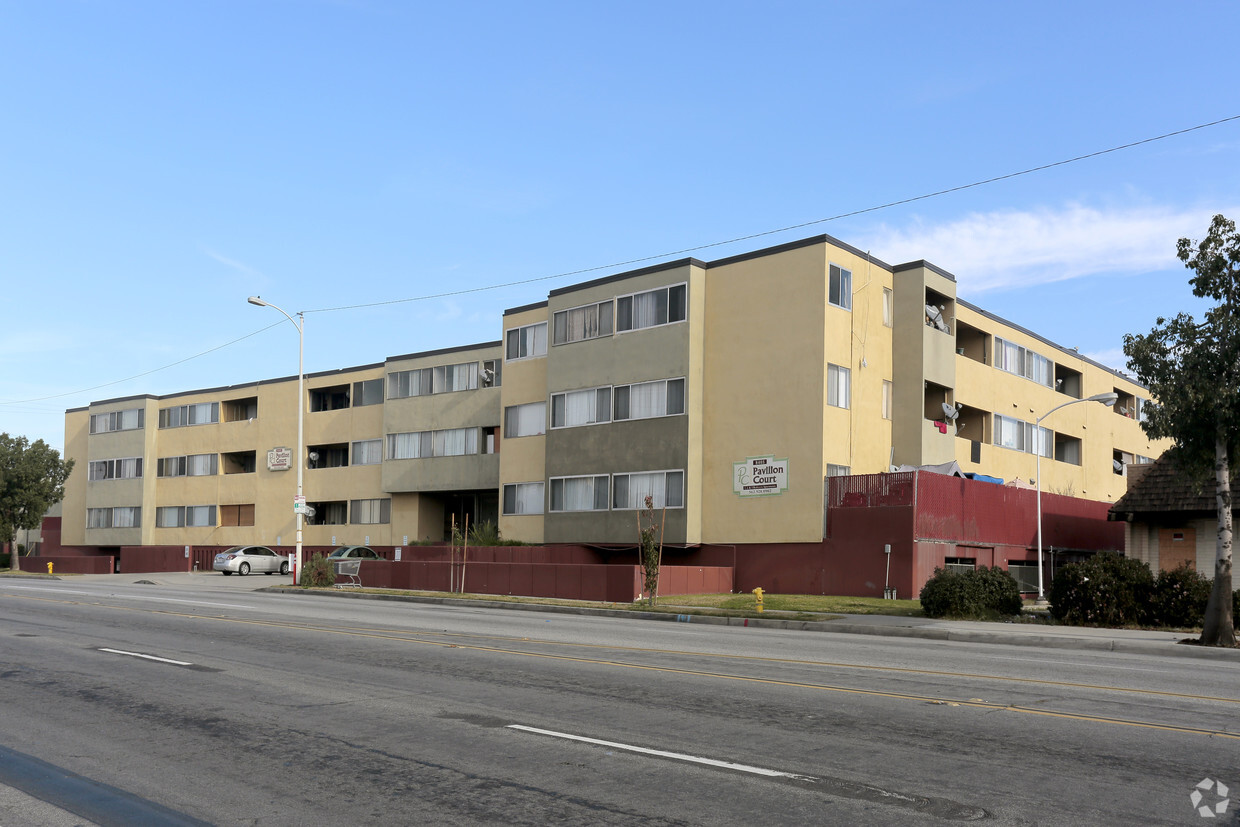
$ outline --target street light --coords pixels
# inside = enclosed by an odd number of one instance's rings
[[[1042,519],[1040,462],[1041,458],[1041,443],[1040,422],[1052,413],[1066,406],[1082,402],[1098,402],[1112,408],[1118,400],[1118,394],[1114,392],[1108,392],[1091,396],[1086,398],[1071,400],[1053,408],[1035,420],[1035,439],[1039,442],[1035,447],[1035,452],[1037,459],[1036,483],[1037,499],[1037,551],[1038,573],[1038,595],[1035,605],[1044,606],[1047,602],[1044,594],[1043,577]]]
[[[293,454],[293,461],[297,470],[297,498],[295,502],[296,528],[293,580],[294,584],[299,583],[302,563],[302,549],[303,533],[302,528],[304,504],[303,489],[303,476],[304,472],[302,459],[304,420],[304,314],[299,312],[297,321],[283,309],[256,296],[251,296],[246,300],[251,304],[262,307],[270,307],[281,313],[297,328],[299,340],[297,409],[298,413],[297,438],[296,447]]]

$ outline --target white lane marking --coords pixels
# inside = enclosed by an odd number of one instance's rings
[[[547,736],[593,744],[632,752],[690,762],[770,777],[779,777],[814,782],[818,780],[812,776],[801,775],[758,767],[648,748],[525,726],[516,724],[506,726],[509,728]]]
[[[145,654],[107,648],[101,648],[99,651],[150,660],[169,664],[185,666],[194,665],[190,662],[186,662],[159,657]]]

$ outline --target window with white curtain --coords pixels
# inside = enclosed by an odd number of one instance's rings
[[[140,527],[141,508],[134,506],[121,506],[109,508],[89,508],[87,515],[87,528],[127,528]]]
[[[383,458],[382,439],[373,439],[375,440],[356,441],[352,443],[352,465],[358,465],[380,464]]]
[[[503,515],[533,515],[542,514],[544,510],[544,482],[535,482],[504,484],[503,489]]]
[[[391,501],[389,497],[380,499],[350,500],[350,510],[351,518],[349,522],[355,524],[390,524],[390,511]]]
[[[680,284],[617,298],[616,303],[616,331],[627,331],[685,321],[687,312],[687,284]]]
[[[210,402],[164,408],[159,410],[159,428],[170,428],[215,423],[219,423],[219,402]]]
[[[88,467],[88,481],[94,481],[121,479],[133,479],[142,477],[142,457],[127,458],[91,461]]]
[[[507,438],[525,437],[544,434],[546,429],[546,402],[536,402],[506,407],[503,436]]]
[[[1051,430],[996,413],[994,429],[994,444],[998,446],[1030,453],[1038,453],[1047,458],[1054,456],[1054,435]]]
[[[995,366],[1004,371],[1025,377],[1047,387],[1054,387],[1054,364],[1051,360],[1025,348],[995,336]]]
[[[432,382],[433,370],[429,368],[422,368],[388,373],[388,397],[394,399],[428,395],[432,393]]]
[[[450,365],[438,366],[433,369],[432,392],[436,394],[476,389],[478,385],[478,362],[473,362]]]
[[[384,383],[382,378],[359,381],[353,383],[352,405],[356,407],[382,404]]]
[[[828,299],[830,304],[846,310],[851,310],[851,283],[852,275],[851,271],[834,264],[829,264],[829,292]]]
[[[889,327],[893,326],[894,309],[893,292],[891,288],[884,287],[882,294],[883,304],[882,309],[884,326]]]
[[[141,429],[144,424],[144,409],[139,408],[90,415],[89,424],[89,433],[93,434],[124,430]]]
[[[388,458],[393,460],[478,454],[479,450],[478,429],[474,428],[453,429],[393,434],[388,434]]]
[[[680,378],[623,385],[619,385],[614,388],[614,417],[616,421],[677,415],[685,413],[685,380]]]
[[[505,357],[507,361],[546,356],[547,349],[547,323],[544,322],[508,330],[506,336],[506,346]]]
[[[553,317],[553,342],[557,345],[612,335],[612,301],[608,301],[556,312]]]
[[[615,474],[612,477],[612,507],[619,510],[645,509],[647,496],[651,499],[654,508],[682,508],[684,504],[683,495],[684,470],[668,470],[651,472]]]
[[[892,418],[892,391],[893,389],[892,382],[888,380],[883,380],[882,385],[882,397],[881,404],[882,418],[889,420]]]
[[[552,394],[551,399],[551,428],[574,427],[611,421],[611,399],[612,389],[608,387],[598,387]]]
[[[828,405],[843,408],[850,408],[850,369],[829,364],[827,376],[828,384]]]
[[[216,522],[216,508],[213,504],[202,506],[172,506],[158,507],[156,513],[156,527],[201,527],[214,526]]]
[[[851,475],[851,467],[849,466],[827,463],[827,477],[843,476],[847,476]]]
[[[608,510],[608,485],[609,479],[607,475],[554,478],[550,479],[550,512]]]
[[[202,454],[176,457],[168,457],[157,459],[157,477],[196,476],[203,476],[216,475],[218,471],[218,454]]]

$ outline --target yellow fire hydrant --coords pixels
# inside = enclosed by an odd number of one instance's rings
[[[752,592],[756,597],[756,609],[758,613],[762,613],[764,611],[763,600],[764,591],[760,586],[752,590]]]
[[[47,565],[47,570],[49,575],[53,573],[53,567],[54,563],[52,562],[48,562]]]

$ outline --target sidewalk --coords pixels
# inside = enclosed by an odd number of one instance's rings
[[[684,607],[684,614],[539,603],[518,603],[485,599],[393,593],[379,594],[353,590],[307,591],[289,585],[287,577],[224,577],[212,572],[67,575],[64,580],[102,581],[158,586],[207,587],[232,591],[250,590],[274,593],[448,605],[464,605],[496,609],[787,630],[825,633],[879,636],[1062,649],[1086,650],[1222,660],[1240,664],[1240,649],[1223,649],[1182,644],[1182,640],[1196,638],[1192,633],[1134,629],[1118,629],[1047,625],[1036,623],[963,621],[881,615],[833,615],[823,620],[797,620],[780,617],[780,612],[769,612],[763,617],[720,617],[694,613],[693,607]]]

